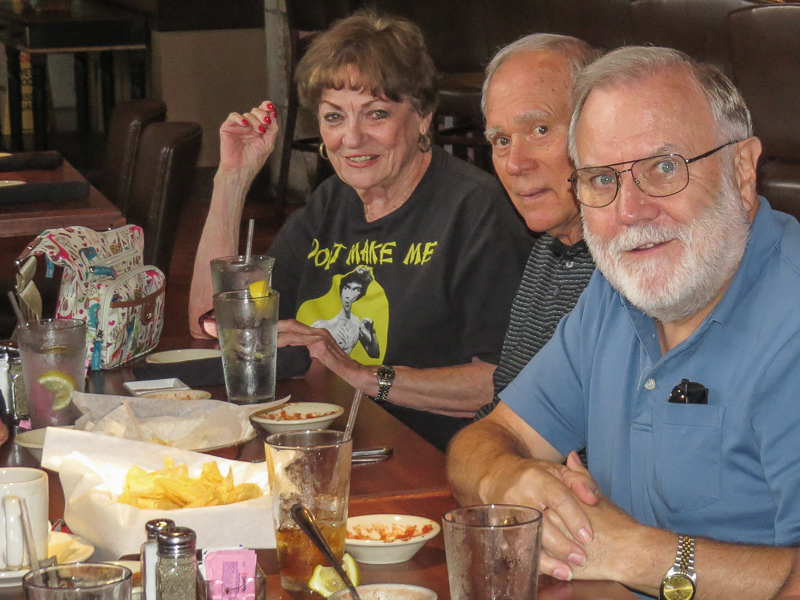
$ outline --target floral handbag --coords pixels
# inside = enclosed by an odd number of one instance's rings
[[[87,358],[91,369],[112,369],[151,350],[157,345],[163,325],[165,280],[163,272],[156,267],[143,265],[144,234],[140,226],[127,225],[110,231],[99,232],[83,227],[69,227],[44,231],[31,243],[17,260],[20,265],[30,255],[43,255],[47,265],[47,276],[51,278],[55,266],[64,267],[63,276],[58,296],[55,318],[75,318],[87,322]]]

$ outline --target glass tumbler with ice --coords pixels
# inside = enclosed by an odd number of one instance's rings
[[[266,288],[262,295],[252,296],[250,290],[227,291],[215,294],[213,300],[219,334],[226,388],[229,401],[239,404],[246,404],[273,401],[275,394],[275,384],[279,293]]]

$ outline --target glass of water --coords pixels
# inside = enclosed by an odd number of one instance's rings
[[[536,600],[538,591],[538,571],[541,536],[542,513],[532,508],[512,505],[480,505],[451,510],[443,516],[443,527],[451,596],[452,600]]]
[[[276,291],[268,289],[261,296],[253,297],[248,289],[215,293],[213,300],[222,355],[223,368],[228,400],[238,404],[247,404],[273,401],[275,396],[275,383],[279,295]]]
[[[270,288],[274,262],[274,258],[266,255],[254,255],[247,262],[245,256],[230,256],[213,259],[210,264],[214,294],[226,291],[246,289],[252,284],[261,281],[266,282],[266,286]]]

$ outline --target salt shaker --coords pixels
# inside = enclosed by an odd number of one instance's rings
[[[197,592],[197,579],[196,534],[192,529],[185,527],[177,527],[157,533],[158,559],[156,571],[157,593],[157,600],[196,600]]]
[[[175,524],[172,519],[152,519],[146,523],[147,540],[142,544],[140,553],[142,580],[142,587],[144,596],[144,600],[157,600],[156,584],[157,548],[157,541],[156,539],[158,532],[174,528]]]

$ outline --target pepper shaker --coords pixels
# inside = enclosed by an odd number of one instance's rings
[[[158,557],[156,572],[157,600],[196,600],[197,594],[197,585],[198,567],[196,555],[196,534],[192,529],[185,527],[176,527],[170,530],[162,531],[157,533]]]

